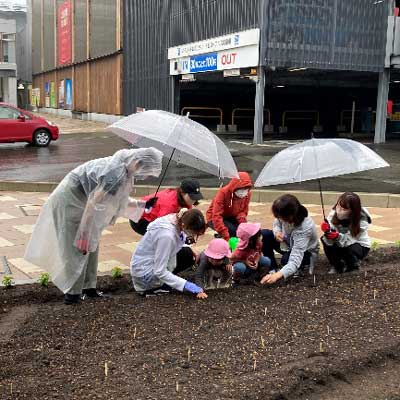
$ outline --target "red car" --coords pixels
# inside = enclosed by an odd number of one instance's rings
[[[49,145],[52,140],[57,140],[59,136],[59,130],[57,126],[50,122],[27,111],[5,103],[0,103],[0,143],[11,142],[28,142],[40,147],[45,147]]]

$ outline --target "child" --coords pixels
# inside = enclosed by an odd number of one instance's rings
[[[197,295],[198,298],[208,298],[202,288],[172,273],[177,268],[176,261],[176,254],[183,247],[185,243],[192,244],[196,242],[199,236],[204,234],[206,227],[204,217],[200,210],[194,208],[190,210],[183,208],[176,214],[171,214],[161,217],[149,224],[146,233],[140,241],[132,257],[131,264],[131,272],[133,284],[136,291],[142,295],[150,295],[168,292],[174,289],[183,292],[184,290]]]
[[[232,276],[232,266],[229,259],[231,252],[229,248],[229,244],[223,239],[213,239],[209,244],[205,251],[200,254],[198,262],[198,266],[196,272],[195,281],[196,285],[205,289],[226,288],[231,286]]]
[[[233,277],[236,282],[243,278],[248,279],[260,279],[267,274],[271,265],[271,261],[269,258],[262,255],[262,240],[261,223],[241,223],[237,230],[237,235],[240,240],[235,251],[233,253],[231,259],[233,266]]]
[[[344,192],[338,199],[335,205],[328,216],[327,220],[321,224],[321,228],[325,235],[321,238],[325,253],[332,267],[329,273],[337,273],[348,272],[359,269],[361,260],[366,257],[370,249],[371,241],[368,235],[368,227],[371,222],[371,218],[367,210],[361,206],[361,202],[359,196],[352,192]]]
[[[301,266],[310,264],[311,257],[316,258],[318,253],[319,246],[318,237],[314,222],[308,215],[308,211],[298,200],[294,195],[286,194],[275,200],[272,207],[272,212],[276,219],[273,225],[273,230],[276,240],[282,243],[281,249],[283,252],[281,263],[283,267],[280,271],[267,275],[261,280],[262,285],[267,283],[272,284],[282,278],[286,278],[297,273]]]

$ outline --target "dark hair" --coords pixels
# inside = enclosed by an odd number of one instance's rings
[[[360,232],[361,208],[361,201],[358,195],[352,192],[344,192],[338,199],[334,207],[333,206],[334,210],[338,204],[345,209],[350,210],[350,214],[349,218],[350,222],[350,231],[352,236],[357,236]],[[336,210],[331,222],[335,225],[339,225],[342,223],[337,216]]]
[[[187,207],[187,205],[185,201],[183,196],[184,194],[183,190],[179,187],[176,188],[177,195],[177,199],[178,203],[181,208]]]
[[[206,224],[204,216],[199,209],[190,209],[185,212],[182,216],[177,218],[179,227],[181,228],[184,224],[185,228],[199,235],[204,235],[206,228]]]
[[[292,222],[296,226],[300,225],[308,215],[307,209],[301,204],[295,196],[288,194],[286,194],[281,196],[275,200],[272,206],[272,212],[275,218],[283,219],[286,222]]]
[[[251,249],[256,249],[257,247],[257,242],[259,237],[262,236],[262,233],[260,229],[255,235],[251,236],[248,242],[248,248]]]

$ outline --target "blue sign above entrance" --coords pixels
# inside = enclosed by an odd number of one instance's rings
[[[213,53],[203,54],[189,57],[191,58],[185,62],[189,62],[189,69],[190,73],[204,72],[217,70],[217,53],[215,52]],[[183,66],[184,71],[185,70],[185,66]]]

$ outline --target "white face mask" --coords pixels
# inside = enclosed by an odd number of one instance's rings
[[[337,206],[335,210],[338,218],[340,220],[348,219],[350,216],[351,212],[352,211],[348,210],[341,208],[343,207]]]
[[[237,197],[241,198],[245,198],[248,194],[249,190],[247,189],[239,189],[234,192]]]

